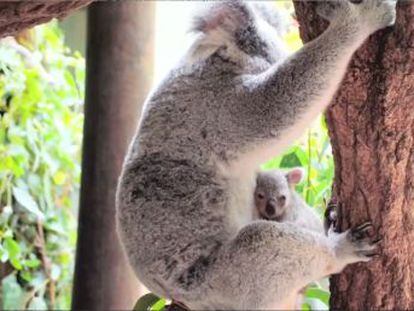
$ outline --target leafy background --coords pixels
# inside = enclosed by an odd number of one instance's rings
[[[14,38],[7,38],[0,41],[0,260],[0,309],[70,309],[71,290],[76,239],[76,227],[80,173],[80,157],[83,121],[83,105],[85,68],[83,56],[65,46],[63,32],[55,21],[20,34]],[[263,165],[263,169],[304,167],[308,176],[297,189],[310,205],[322,214],[324,207],[324,199],[329,198],[333,171],[333,163],[324,118],[320,117],[300,140],[280,156]],[[326,309],[329,297],[326,280],[310,285],[305,294],[303,310]],[[141,308],[159,310],[164,308],[166,302],[156,297],[147,297],[141,303]],[[301,46],[297,30],[294,26],[284,38],[290,49],[295,50]],[[289,2],[278,2],[279,7],[291,13],[292,8]]]
[[[0,42],[0,237],[1,283],[1,309],[69,309],[76,238],[77,207],[80,177],[80,151],[83,119],[82,108],[84,89],[84,60],[79,54],[71,52],[63,43],[63,35],[56,22],[19,34],[16,38],[6,38]]]

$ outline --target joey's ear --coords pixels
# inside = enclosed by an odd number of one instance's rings
[[[231,1],[203,2],[202,7],[200,7],[194,17],[191,31],[202,32],[206,34],[215,30],[224,31],[229,34],[233,34],[241,28],[253,22],[253,14],[249,5],[249,4],[240,0],[235,0]]]
[[[295,185],[301,182],[304,176],[304,170],[301,168],[294,168],[287,172],[286,174],[286,178],[289,184],[291,184]]]

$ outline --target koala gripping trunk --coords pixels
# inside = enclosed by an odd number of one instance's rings
[[[340,274],[331,278],[331,297],[330,306],[332,310],[405,309],[414,309],[414,215],[413,211],[414,201],[414,1],[400,1],[398,5],[396,26],[381,31],[372,36],[354,56],[342,85],[326,115],[336,168],[333,190],[334,196],[339,203],[340,229],[343,230],[368,220],[372,221],[379,235],[383,237],[380,256],[369,263],[351,265]],[[297,1],[294,6],[300,25],[301,38],[306,42],[318,36],[328,24],[316,16],[314,3]]]

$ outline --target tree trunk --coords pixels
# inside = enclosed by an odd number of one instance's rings
[[[47,22],[53,18],[61,18],[73,11],[89,4],[93,0],[53,0],[55,1],[47,0],[38,0],[34,1],[0,1],[0,37],[14,34],[22,30],[35,26],[35,25]]]
[[[372,221],[377,231],[382,238],[380,257],[370,262],[351,265],[340,274],[331,278],[331,309],[340,310],[379,310],[414,309],[414,194],[413,190],[414,182],[414,1],[400,1],[398,5],[397,23],[394,27],[383,30],[372,36],[354,57],[341,87],[327,113],[327,119],[335,163],[335,177],[333,189],[334,196],[339,203],[340,213],[340,229],[345,230],[368,220]],[[314,3],[297,1],[295,7],[300,25],[301,38],[307,42],[321,33],[327,24],[315,15]]]
[[[87,77],[81,192],[77,252],[73,298],[73,309],[94,310],[131,309],[140,293],[136,278],[125,258],[116,232],[115,217],[115,194],[118,178],[127,148],[136,127],[141,107],[152,81],[154,22],[155,2],[120,1],[93,3],[88,10],[88,18]]]

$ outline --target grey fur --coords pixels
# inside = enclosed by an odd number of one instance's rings
[[[209,3],[214,9],[201,12],[196,19],[196,39],[191,49],[148,97],[142,119],[125,161],[117,195],[117,209],[118,229],[131,264],[140,280],[152,291],[159,295],[177,300],[194,309],[245,309],[286,308],[291,296],[308,283],[330,273],[338,272],[347,264],[368,259],[375,246],[352,232],[319,234],[293,224],[254,220],[251,210],[256,170],[261,162],[278,153],[304,130],[311,120],[324,109],[336,91],[353,53],[371,33],[395,22],[395,1],[364,0],[362,4],[354,4],[344,1],[336,8],[323,11],[325,16],[333,20],[325,33],[289,57],[277,37],[277,32],[250,3],[238,1]]]

